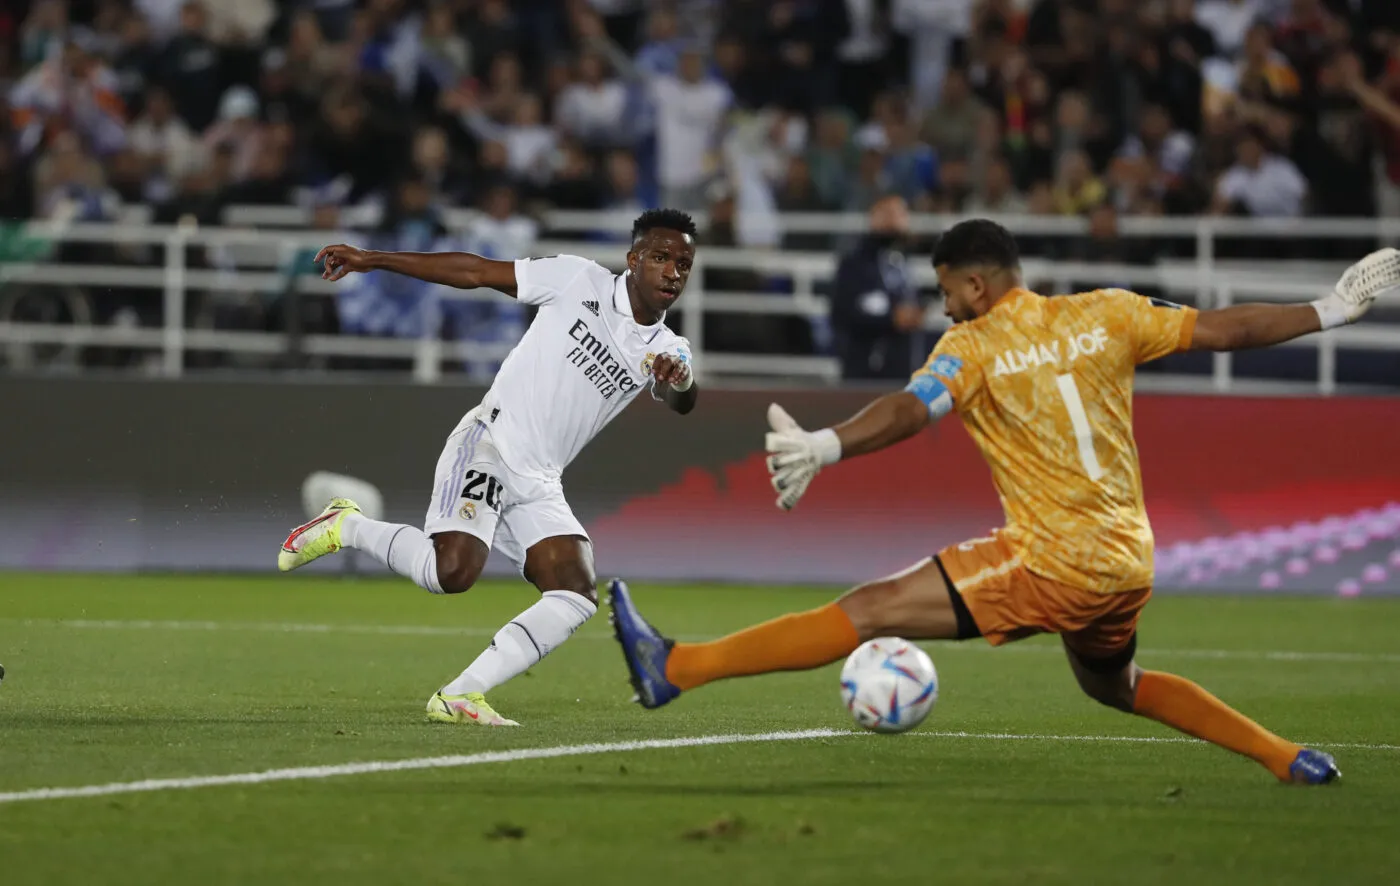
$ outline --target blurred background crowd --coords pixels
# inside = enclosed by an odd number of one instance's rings
[[[343,207],[360,207],[381,244],[428,250],[449,241],[497,258],[528,253],[545,208],[638,210],[659,204],[709,212],[708,242],[757,248],[822,249],[845,246],[822,234],[782,232],[780,213],[874,209],[877,222],[899,228],[901,215],[875,205],[895,194],[913,211],[1088,216],[1090,236],[1031,248],[1085,261],[1147,262],[1169,247],[1116,237],[1120,216],[1225,214],[1259,217],[1400,215],[1400,2],[1393,0],[417,0],[7,0],[0,14],[0,212],[6,217],[179,220],[218,223],[228,205],[291,204],[314,208],[317,228],[336,228]],[[395,308],[397,295],[382,282],[341,304],[335,321],[346,331],[413,336],[424,318]],[[469,305],[454,321],[511,341],[525,322],[511,307]],[[483,210],[469,230],[448,232],[439,213],[451,205]],[[754,336],[808,337],[797,349],[830,348],[825,331],[758,330]],[[763,280],[730,279],[720,288],[763,289]]]

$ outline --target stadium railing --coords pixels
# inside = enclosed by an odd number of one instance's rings
[[[223,226],[30,222],[23,233],[33,243],[99,244],[146,254],[142,261],[100,264],[37,260],[32,254],[0,266],[0,283],[161,292],[160,327],[100,326],[82,322],[62,323],[12,322],[0,313],[0,345],[102,346],[159,351],[162,375],[181,376],[190,350],[274,356],[293,346],[287,333],[192,327],[185,313],[188,292],[276,293],[288,290],[287,264],[296,253],[342,238],[356,243],[356,217],[343,217],[340,232],[308,231],[309,212],[297,207],[228,207]],[[1058,292],[1088,285],[1145,288],[1200,307],[1218,307],[1241,301],[1295,302],[1315,299],[1329,288],[1347,261],[1296,261],[1285,258],[1296,241],[1400,241],[1400,220],[1311,219],[1264,222],[1229,218],[1124,218],[1121,236],[1194,240],[1194,257],[1141,265],[1025,260],[1027,279]],[[829,356],[727,353],[705,349],[704,314],[769,314],[821,318],[829,311],[819,286],[834,275],[834,254],[706,246],[698,254],[681,317],[681,330],[695,346],[697,368],[711,380],[797,380],[828,384],[839,380],[839,364]],[[1144,387],[1179,391],[1284,390],[1324,394],[1336,391],[1338,350],[1400,352],[1400,322],[1382,320],[1297,340],[1289,346],[1316,351],[1316,379],[1306,382],[1262,383],[1238,377],[1230,355],[1215,355],[1209,375],[1169,374],[1141,377]],[[390,339],[343,335],[307,335],[295,345],[306,355],[411,359],[414,379],[428,384],[442,379],[444,359],[501,359],[511,344],[468,344],[427,336],[417,339]],[[598,240],[597,234],[625,237],[633,219],[630,213],[552,212],[543,219],[547,236],[536,244],[534,254],[577,253],[619,270],[625,252],[621,243]],[[786,294],[705,290],[704,269],[755,271],[791,281]],[[774,217],[783,232],[857,235],[866,229],[860,214],[801,213]],[[1019,235],[1078,236],[1088,232],[1085,220],[1065,217],[1009,217],[999,219]],[[1233,236],[1277,244],[1279,258],[1265,262],[1217,259],[1219,242]],[[308,274],[295,277],[290,289],[303,295],[334,296],[335,286]],[[922,214],[914,218],[915,233],[936,234],[958,219]],[[219,259],[215,268],[188,267],[187,249],[200,246]],[[933,288],[937,278],[926,262],[912,262],[911,271],[919,286]],[[441,289],[442,299],[496,300],[497,294]],[[472,219],[471,211],[452,210],[445,217],[449,228],[460,229]],[[930,309],[925,328],[934,332],[948,325],[937,309]],[[547,232],[576,232],[569,240],[553,239]]]

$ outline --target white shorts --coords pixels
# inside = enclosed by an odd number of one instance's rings
[[[520,476],[507,467],[492,442],[489,428],[484,422],[468,420],[448,438],[437,463],[432,497],[423,528],[427,534],[456,531],[473,535],[508,558],[523,575],[527,550],[538,542],[556,536],[589,537],[565,500],[561,482]]]

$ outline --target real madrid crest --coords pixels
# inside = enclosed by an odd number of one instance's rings
[[[470,520],[475,518],[476,514],[476,505],[472,502],[468,501],[463,503],[459,513],[462,518]]]
[[[641,364],[641,371],[644,376],[648,376],[651,374],[656,354],[652,353],[647,353]]]

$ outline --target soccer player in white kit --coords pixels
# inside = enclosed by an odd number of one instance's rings
[[[507,358],[481,404],[467,413],[449,436],[437,465],[424,528],[367,519],[349,499],[334,499],[317,518],[291,531],[279,554],[278,567],[286,572],[347,546],[364,551],[431,593],[462,593],[478,580],[492,546],[507,556],[543,596],[497,632],[490,645],[464,672],[429,698],[429,720],[514,727],[485,701],[485,693],[528,669],[564,641],[597,611],[596,582],[591,541],[564,498],[560,474],[582,449],[645,388],[681,415],[690,412],[697,401],[688,342],[664,325],[665,314],[682,293],[694,260],[696,228],[686,213],[663,209],[644,212],[634,223],[626,273],[618,275],[587,259],[566,255],[506,262],[466,253],[405,253],[366,251],[347,245],[326,246],[319,254],[325,280],[339,280],[352,272],[384,270],[463,289],[492,288],[539,308],[535,320]]]

